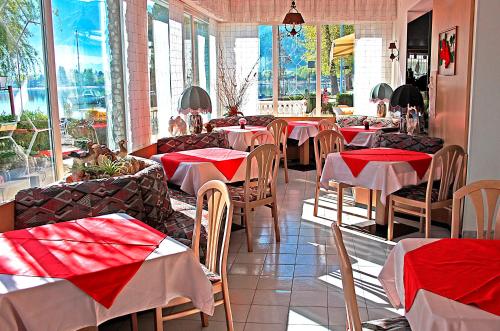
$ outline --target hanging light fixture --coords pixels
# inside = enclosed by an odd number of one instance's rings
[[[284,26],[285,24],[285,29],[288,33],[288,35],[294,37],[300,33],[302,29],[302,24],[306,23],[305,22],[302,16],[298,11],[296,7],[295,1],[292,1],[291,7],[289,11],[286,15],[283,21]]]

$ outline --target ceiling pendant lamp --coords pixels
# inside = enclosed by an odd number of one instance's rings
[[[288,33],[288,35],[294,37],[300,33],[302,29],[302,24],[306,23],[305,22],[302,16],[298,11],[296,7],[295,1],[292,1],[291,7],[289,11],[286,15],[283,21],[283,23],[285,27],[285,29]]]

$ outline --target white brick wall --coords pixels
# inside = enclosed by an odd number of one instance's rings
[[[146,2],[141,0],[127,0],[123,2],[125,22],[125,29],[124,34],[125,38],[126,74],[126,79],[128,102],[128,120],[127,126],[129,145],[134,151],[150,144],[151,131],[149,101],[149,81],[147,33],[147,19]]]
[[[259,57],[259,42],[258,25],[238,24],[227,24],[219,23],[218,29],[219,42],[225,53],[226,64],[231,67],[236,69],[236,73],[240,82],[248,74]],[[258,86],[256,81],[249,89],[246,96],[246,102],[240,111],[247,115],[257,114]],[[221,113],[226,110],[220,109]]]
[[[393,26],[391,22],[369,22],[355,24],[355,32],[356,40],[354,58],[355,63],[354,84],[354,99],[355,113],[358,114],[376,116],[376,104],[370,102],[369,99],[371,90],[377,83],[384,83],[391,84],[391,76],[392,64],[389,58],[390,54],[388,46],[392,38],[392,32]]]

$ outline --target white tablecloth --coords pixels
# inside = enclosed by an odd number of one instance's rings
[[[62,331],[75,330],[89,326],[96,326],[107,320],[120,316],[165,305],[171,300],[177,297],[187,297],[191,299],[194,305],[209,315],[213,315],[214,303],[211,284],[189,248],[171,238],[166,238],[155,251],[151,253],[134,276],[126,285],[116,298],[112,306],[107,309],[84,292],[67,280],[56,278],[4,275],[0,275],[0,330],[10,330]],[[116,214],[102,217],[130,218],[124,214]]]
[[[303,125],[299,124],[302,123],[299,121],[297,122],[292,122],[294,123],[294,127],[290,133],[288,137],[290,139],[298,140],[298,144],[299,146],[303,144],[311,138],[315,137],[318,133],[318,127],[314,124],[318,122],[312,122],[302,121]]]
[[[472,306],[461,303],[441,296],[425,290],[419,290],[412,305],[410,310],[405,314],[410,324],[413,331],[475,331],[500,330],[500,317]],[[404,257],[406,253],[424,245],[440,239],[429,239],[411,238],[401,240],[392,250],[379,276],[379,280],[384,288],[391,303],[394,307],[403,308],[405,299],[403,273],[404,269]]]
[[[333,153],[328,155],[325,163],[320,181],[323,187],[328,188],[328,181],[334,181],[365,188],[381,191],[381,202],[385,203],[387,196],[397,191],[405,186],[416,185],[426,181],[429,171],[425,175],[422,179],[419,179],[416,172],[408,162],[393,162],[371,161],[367,164],[357,177],[354,177],[339,153]]]
[[[246,174],[246,160],[244,160],[231,180],[228,180],[211,162],[184,162],[179,165],[174,174],[173,177],[168,179],[172,183],[179,186],[181,190],[189,194],[195,195],[200,187],[210,180],[220,180],[226,183],[244,181]],[[161,157],[165,154],[152,155],[151,159],[157,162],[161,163]],[[207,148],[202,150],[208,155],[212,152],[221,149],[219,148]],[[252,167],[254,172],[253,177],[255,179],[258,175],[258,171],[256,164]],[[195,155],[199,150],[194,150],[192,151],[183,151],[182,153]],[[238,153],[243,153],[245,152],[223,149],[226,151]]]
[[[224,130],[227,134],[230,147],[236,150],[245,151],[251,144],[251,139],[255,132],[262,131],[266,131],[267,129],[266,127],[256,126],[249,126],[247,125],[245,129],[242,129],[238,126],[234,126],[217,128],[217,130]],[[273,143],[272,141],[268,143]]]
[[[376,131],[370,131],[366,130],[368,131],[361,131],[354,137],[350,143],[345,142],[345,145],[351,146],[366,147],[370,148],[373,144],[375,137]],[[354,128],[363,128],[359,126],[358,126],[354,126]],[[342,130],[341,128],[341,132],[342,134]]]

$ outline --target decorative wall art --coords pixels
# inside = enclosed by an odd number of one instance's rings
[[[456,53],[457,31],[457,26],[454,27],[440,33],[439,36],[439,45],[438,72],[440,75],[451,76],[455,75]]]

